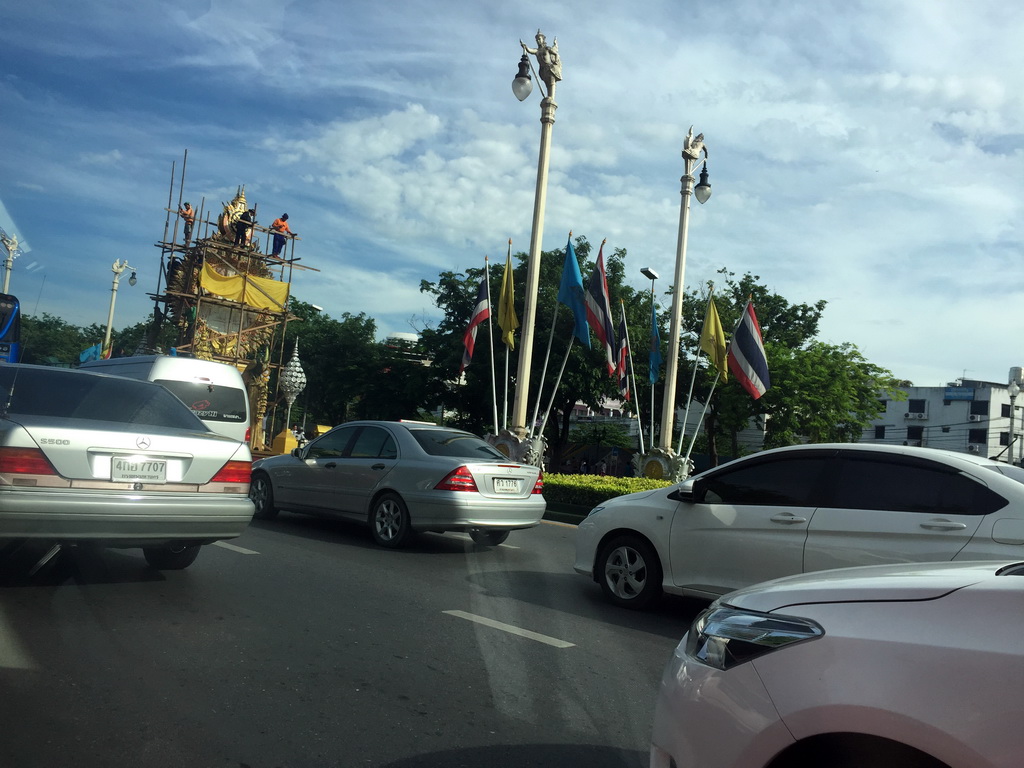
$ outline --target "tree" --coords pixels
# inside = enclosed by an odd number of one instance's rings
[[[304,302],[292,299],[288,309],[296,319],[287,325],[284,344],[285,360],[289,359],[297,340],[300,358],[306,377],[306,386],[300,394],[292,411],[292,420],[308,421],[307,414],[312,414],[315,422],[336,425],[355,417],[365,417],[358,407],[365,394],[376,386],[381,366],[381,349],[375,338],[376,328],[374,320],[361,313],[355,315],[345,312],[338,321]]]
[[[59,317],[44,312],[41,317],[23,315],[21,327],[22,361],[27,363],[71,366],[78,364],[80,353],[89,346],[102,341],[102,334],[97,337],[87,336],[80,327],[71,325]]]
[[[556,301],[565,257],[565,248],[542,253],[538,286],[536,323],[527,417],[531,420],[535,409],[540,420],[551,403],[546,435],[553,461],[558,465],[562,449],[568,441],[571,410],[578,401],[597,409],[605,399],[618,397],[617,380],[607,374],[603,350],[595,343],[590,350],[576,342],[572,346],[561,383],[552,402],[552,391],[572,336],[572,310]],[[423,345],[433,359],[435,375],[440,385],[435,391],[447,409],[455,413],[458,425],[478,433],[493,431],[493,397],[491,389],[491,354],[486,325],[479,328],[473,360],[459,380],[458,371],[464,347],[463,340],[483,270],[472,268],[463,273],[442,272],[436,282],[421,281],[421,291],[432,295],[437,306],[444,311],[444,318],[436,328],[422,331]],[[626,303],[629,324],[649,325],[650,306],[634,289],[623,283],[625,250],[621,248],[605,255],[605,268],[616,327],[621,299]],[[505,348],[500,342],[496,319],[502,269],[491,270],[490,281],[497,375],[502,378],[505,367]],[[573,242],[586,287],[595,263],[589,259],[592,249],[586,238],[578,235]],[[517,252],[514,279],[518,313],[522,316],[522,298],[525,294],[527,255]],[[520,337],[518,333],[516,349],[509,356],[510,379],[517,370]],[[550,343],[550,354],[546,377],[542,377]],[[498,398],[503,399],[499,385]]]
[[[748,298],[752,297],[763,336],[773,386],[759,400],[753,400],[732,377],[715,388],[704,424],[713,466],[717,461],[720,438],[726,437],[733,457],[739,454],[737,435],[754,419],[766,425],[765,446],[776,447],[802,441],[855,441],[865,428],[883,409],[881,399],[902,397],[896,380],[888,370],[869,364],[853,344],[829,345],[816,340],[820,318],[827,304],[823,299],[811,304],[792,304],[760,283],[760,277],[747,273],[737,281],[734,274],[722,268],[723,284],[713,293],[725,329],[734,329]],[[684,300],[687,347],[696,349],[708,298],[691,291]],[[707,399],[717,372],[703,359],[699,366],[694,396],[703,403]],[[686,365],[689,377],[695,363],[691,358]]]

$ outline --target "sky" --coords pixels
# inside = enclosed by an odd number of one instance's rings
[[[749,272],[793,304],[827,300],[819,340],[854,344],[869,361],[921,386],[939,386],[962,377],[1005,383],[1010,367],[1024,364],[1018,309],[1024,305],[1024,5],[988,0],[968,4],[943,0],[736,2],[487,1],[281,2],[41,0],[5,4],[0,43],[0,226],[18,237],[25,252],[14,263],[10,286],[28,315],[48,312],[76,325],[106,324],[115,259],[126,259],[138,272],[138,286],[119,285],[114,327],[133,325],[151,314],[169,193],[176,204],[185,151],[184,200],[218,211],[242,184],[263,225],[287,211],[303,264],[318,269],[295,272],[292,294],[338,318],[345,312],[373,317],[381,337],[437,325],[442,314],[418,288],[441,273],[503,262],[509,237],[514,251],[528,251],[540,137],[540,93],[518,102],[511,91],[524,40],[533,47],[537,29],[558,42],[563,78],[557,86],[543,250],[563,249],[569,232],[625,250],[628,280],[637,288],[650,287],[640,268],[653,267],[662,304],[675,266],[684,138],[691,125],[706,138],[712,198],[690,210],[685,282],[688,290],[705,285],[723,266],[739,276]]]

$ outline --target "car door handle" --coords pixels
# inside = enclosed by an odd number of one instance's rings
[[[926,523],[922,523],[920,527],[930,530],[962,530],[967,528],[966,524],[949,521],[934,520]]]
[[[371,469],[376,470],[381,470],[386,468],[386,464],[382,463],[378,463],[371,466]]]
[[[780,514],[770,518],[772,522],[791,524],[798,523],[803,523],[807,521],[805,517],[799,517],[789,514]]]
[[[336,468],[337,464],[333,461],[332,461],[323,465],[324,468],[331,469]]]

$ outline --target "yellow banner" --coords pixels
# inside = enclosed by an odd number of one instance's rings
[[[215,271],[207,261],[203,266],[201,281],[202,288],[219,297],[240,302],[253,307],[275,311],[283,311],[288,298],[289,283],[255,276],[244,277],[240,275],[226,276]]]

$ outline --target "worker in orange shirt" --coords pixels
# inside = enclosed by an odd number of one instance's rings
[[[273,234],[273,240],[272,257],[279,258],[281,253],[285,247],[287,237],[294,237],[296,233],[291,232],[288,223],[289,216],[286,212],[279,218],[274,220],[270,228]]]

